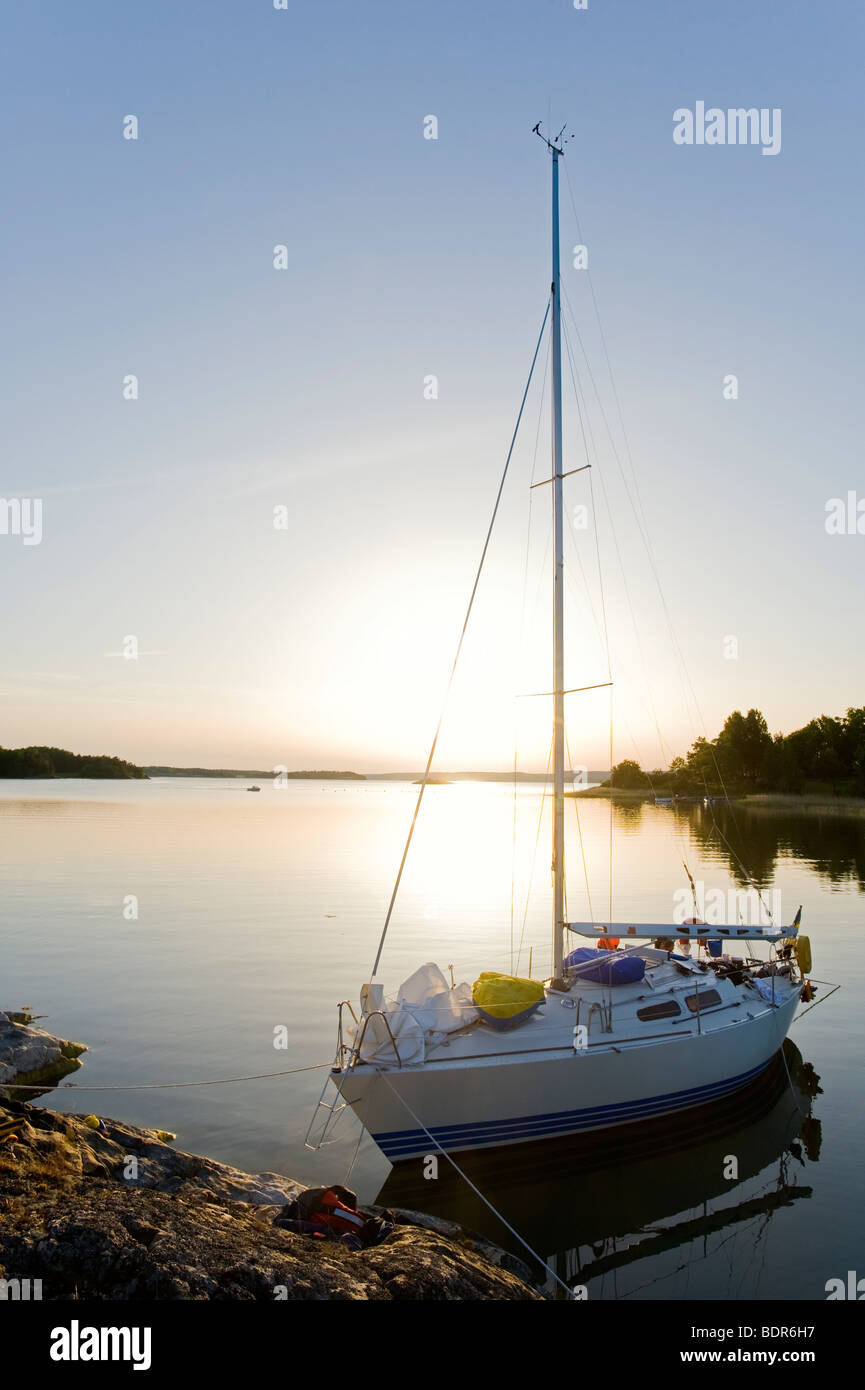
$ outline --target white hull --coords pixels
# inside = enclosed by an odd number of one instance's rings
[[[508,1038],[509,1053],[502,1050],[501,1035],[490,1038],[491,1054],[428,1060],[418,1066],[377,1068],[371,1064],[352,1066],[334,1078],[343,1099],[348,1102],[385,1155],[393,1162],[436,1152],[436,1146],[452,1152],[519,1143],[608,1128],[673,1113],[727,1095],[755,1078],[780,1048],[795,1014],[799,990],[793,987],[781,1003],[724,1022],[707,1016],[701,1033],[690,1031],[641,1041],[619,1037],[592,1044],[580,1053],[564,1046],[529,1050]]]

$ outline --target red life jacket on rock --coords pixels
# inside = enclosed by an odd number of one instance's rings
[[[318,1225],[322,1225],[339,1234],[352,1234],[359,1235],[363,1230],[366,1223],[365,1217],[341,1201],[333,1189],[325,1189],[308,1218]]]

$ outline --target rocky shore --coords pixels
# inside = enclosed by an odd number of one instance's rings
[[[40,1029],[31,1026],[33,1015],[25,1010],[18,1012],[0,1013],[0,1094],[4,1084],[39,1085],[52,1086],[64,1077],[81,1066],[80,1056],[87,1050],[85,1045],[58,1038]]]
[[[276,1228],[273,1219],[302,1186],[279,1173],[250,1174],[174,1148],[157,1133],[106,1118],[62,1114],[4,1095],[0,1080],[0,1121],[9,1137],[0,1142],[0,1279],[41,1279],[43,1299],[155,1300],[543,1300],[526,1265],[482,1238],[443,1220],[398,1208],[394,1231],[382,1244],[359,1251]],[[35,1030],[0,1013],[0,1078],[9,1084],[17,1061],[33,1062]],[[62,1052],[71,1045],[55,1038],[58,1060],[76,1061]]]

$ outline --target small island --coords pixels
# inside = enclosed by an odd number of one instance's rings
[[[31,746],[17,749],[0,748],[0,778],[17,779],[47,779],[70,778],[106,779],[148,779],[146,770],[115,756],[76,754],[63,749],[45,746]]]
[[[227,778],[272,780],[276,769],[221,769],[162,766],[141,767],[115,756],[79,754],[50,746],[30,746],[16,749],[0,749],[0,778],[17,779],[51,779],[74,778],[103,779],[149,779],[154,777],[195,778]],[[342,770],[296,770],[280,772],[281,779],[301,780],[366,781],[364,774]]]

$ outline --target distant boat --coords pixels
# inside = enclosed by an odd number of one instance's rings
[[[465,1151],[607,1129],[684,1110],[729,1095],[760,1075],[783,1045],[811,967],[809,943],[798,935],[801,909],[790,926],[717,926],[693,919],[687,923],[570,921],[565,904],[564,775],[565,738],[564,703],[565,690],[563,644],[563,478],[581,469],[564,467],[562,448],[561,355],[558,178],[563,133],[547,143],[552,159],[552,290],[534,361],[548,320],[551,324],[552,442],[551,490],[553,539],[552,973],[545,982],[484,972],[478,941],[478,981],[456,986],[429,960],[401,985],[397,1000],[388,1000],[375,978],[411,841],[409,832],[372,972],[361,988],[359,1013],[348,1000],[340,1004],[337,1055],[319,1103],[328,1114],[314,1113],[306,1139],[311,1148],[320,1146],[334,1117],[348,1105],[392,1163],[429,1154],[432,1148]],[[434,739],[414,815],[417,820],[439,733]],[[574,950],[564,943],[572,933],[587,943]],[[338,1094],[329,1105],[323,1097],[332,1080]],[[768,949],[768,959],[754,956],[756,941]],[[466,908],[466,936],[470,940],[472,913]],[[672,806],[672,798],[654,798],[658,806]]]
[[[248,786],[247,791],[252,792],[261,792],[261,787],[257,785],[253,785],[249,787]]]

